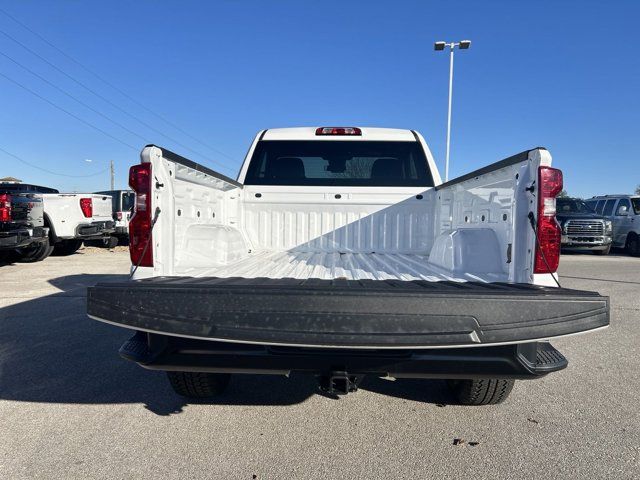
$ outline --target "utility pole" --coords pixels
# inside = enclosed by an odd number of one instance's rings
[[[110,182],[111,186],[110,190],[115,190],[115,175],[114,162],[112,159],[110,162]]]
[[[444,42],[435,42],[434,47],[435,51],[442,51],[446,47],[450,47],[450,59],[449,82],[448,112],[447,123],[446,153],[445,174],[445,182],[448,181],[449,175],[450,138],[451,126],[452,97],[453,79],[453,72],[454,50],[456,46],[460,49],[468,49],[472,43],[468,40],[464,40],[459,42],[452,42],[448,43]]]

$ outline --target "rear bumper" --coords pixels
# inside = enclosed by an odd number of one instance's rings
[[[548,343],[532,343],[517,345],[457,349],[365,350],[335,350],[289,347],[276,347],[193,340],[139,332],[121,346],[120,356],[151,370],[227,373],[274,374],[288,375],[292,372],[317,375],[329,375],[335,371],[347,372],[351,375],[371,375],[422,378],[506,378],[527,379],[539,377],[566,367],[568,362],[565,357]]]
[[[97,285],[88,289],[88,313],[92,318],[136,330],[186,338],[251,344],[329,348],[362,348],[401,349],[481,346],[530,342],[597,329],[609,325],[609,299],[597,293],[529,285],[487,284],[443,282],[361,281],[331,280],[207,279],[163,278]]]
[[[111,221],[100,221],[84,224],[80,224],[76,229],[76,238],[89,239],[95,239],[104,237],[114,233],[115,229],[115,222]]]
[[[23,228],[6,232],[0,232],[0,249],[9,249],[26,247],[35,243],[39,243],[47,239],[48,229],[41,227],[36,227],[31,229]]]

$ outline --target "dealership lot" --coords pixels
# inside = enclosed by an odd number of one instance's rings
[[[318,394],[312,377],[235,377],[226,393],[213,404],[190,404],[174,394],[161,373],[146,371],[117,357],[117,349],[129,333],[88,319],[85,314],[85,287],[96,282],[127,277],[129,259],[126,250],[83,249],[71,257],[51,257],[37,264],[0,265],[0,478],[8,478],[340,478],[435,478],[472,475],[476,478],[553,476],[588,478],[639,478],[640,474],[640,260],[620,253],[604,257],[576,254],[562,256],[560,275],[564,287],[598,291],[612,297],[611,326],[607,330],[553,342],[571,361],[567,369],[538,381],[520,382],[504,405],[483,407],[447,406],[448,394],[440,381],[367,379],[359,392],[336,400]]]

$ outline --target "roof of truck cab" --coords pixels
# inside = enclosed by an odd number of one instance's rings
[[[340,140],[355,141],[416,141],[416,137],[411,130],[386,128],[366,127],[360,127],[349,125],[347,127],[356,127],[361,129],[362,135],[316,135],[317,128],[326,127],[335,127],[331,126],[305,127],[283,128],[269,129],[264,132],[261,139],[264,140],[311,140],[334,141]],[[345,127],[344,125],[338,125],[338,127]]]
[[[7,182],[8,183],[0,183],[0,189],[6,191],[10,191],[28,193],[52,193],[56,194],[60,192],[56,189],[31,184]]]
[[[639,197],[639,195],[633,194],[610,194],[606,195],[597,195],[587,200],[597,200],[601,199],[603,200],[608,199],[629,198],[634,198]]]

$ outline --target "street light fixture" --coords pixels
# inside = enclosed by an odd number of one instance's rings
[[[453,69],[454,51],[455,47],[462,49],[469,49],[471,45],[471,40],[464,40],[457,42],[452,42],[448,43],[441,41],[434,43],[434,50],[438,51],[442,51],[448,46],[450,50],[450,64],[449,87],[448,110],[447,128],[446,151],[445,176],[445,182],[448,181],[449,173],[450,138],[451,124],[452,95],[453,77]]]

